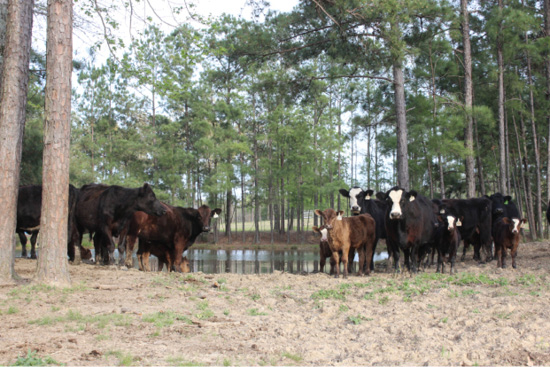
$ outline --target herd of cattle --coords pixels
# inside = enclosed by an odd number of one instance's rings
[[[395,271],[400,271],[400,251],[404,253],[404,264],[412,272],[417,272],[419,265],[432,262],[437,251],[437,271],[444,271],[444,262],[450,262],[450,274],[454,271],[459,242],[464,241],[463,260],[470,244],[474,246],[474,260],[482,261],[481,254],[483,249],[485,262],[493,259],[493,241],[499,267],[505,267],[507,249],[511,249],[512,267],[516,268],[516,257],[521,228],[525,223],[511,197],[500,194],[469,199],[430,200],[414,191],[408,191],[395,187],[385,193],[379,192],[373,198],[373,191],[354,187],[349,190],[341,189],[339,193],[348,199],[353,216],[343,217],[344,212],[330,209],[314,212],[323,219],[321,227],[313,227],[313,231],[321,233],[320,250],[320,270],[324,271],[326,258],[330,258],[331,271],[338,278],[342,264],[344,278],[351,269],[355,252],[359,257],[358,275],[369,274],[374,269],[373,256],[379,239],[385,239],[389,256],[393,259]],[[165,265],[170,271],[189,272],[188,260],[182,256],[201,233],[210,231],[210,221],[222,212],[219,208],[212,210],[206,204],[196,209],[173,206],[159,201],[148,183],[138,188],[127,188],[115,185],[89,184],[79,188],[69,186],[68,235],[67,243],[69,260],[78,263],[80,259],[91,259],[91,251],[82,247],[83,234],[88,233],[93,240],[96,263],[114,264],[115,237],[119,237],[118,248],[120,263],[133,267],[132,255],[137,238],[140,244],[137,253],[140,269],[150,271],[149,257],[152,253],[159,261],[159,271]],[[37,185],[19,187],[16,231],[22,243],[22,257],[26,257],[27,233],[31,234],[31,258],[36,258],[36,240],[40,224],[42,187]]]
[[[68,218],[68,236],[67,243],[69,260],[79,263],[79,259],[91,259],[91,251],[82,247],[83,234],[88,233],[93,239],[96,263],[114,264],[115,243],[113,237],[119,237],[118,249],[120,262],[129,266],[133,265],[132,254],[136,240],[139,238],[138,257],[141,269],[150,271],[148,259],[151,253],[159,258],[159,270],[165,263],[168,269],[181,272],[189,271],[188,263],[183,256],[184,251],[191,246],[200,234],[209,231],[211,218],[215,218],[222,212],[219,208],[211,210],[206,204],[197,209],[173,206],[159,201],[148,183],[138,188],[127,188],[115,185],[88,184],[79,189],[70,184],[69,191]],[[36,258],[36,240],[40,225],[42,190],[40,184],[19,187],[16,230],[22,245],[22,258],[27,256],[26,248],[27,238],[25,233],[31,233],[31,258]]]
[[[373,256],[379,239],[385,239],[389,256],[393,259],[395,271],[400,271],[399,259],[401,250],[404,255],[404,265],[412,272],[416,272],[420,264],[433,263],[434,253],[438,253],[437,272],[444,271],[445,262],[450,262],[450,274],[454,272],[457,253],[460,242],[464,240],[463,261],[469,245],[474,246],[474,260],[482,261],[481,254],[482,248],[485,255],[483,262],[491,261],[493,257],[493,242],[499,267],[506,267],[506,250],[511,249],[512,265],[516,269],[516,258],[521,229],[527,220],[521,218],[519,211],[510,196],[504,196],[500,193],[471,199],[462,199],[430,200],[414,191],[407,191],[396,186],[385,193],[379,192],[373,199],[373,190],[363,190],[357,186],[349,190],[339,189],[340,194],[348,199],[353,217],[343,217],[344,212],[329,209],[314,212],[323,219],[321,227],[312,227],[315,232],[321,233],[320,250],[320,266],[322,272],[326,263],[326,258],[330,258],[331,271],[338,278],[342,264],[344,278],[350,270],[356,251],[359,256],[358,275],[369,274],[373,269]],[[431,253],[431,260],[424,261]]]

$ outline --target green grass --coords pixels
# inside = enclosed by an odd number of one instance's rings
[[[247,312],[250,316],[263,316],[268,315],[268,314],[264,312],[260,312],[257,308],[250,308],[252,309],[248,309]]]
[[[166,359],[167,364],[173,366],[203,366],[206,364],[198,362],[190,361],[187,360],[182,357],[170,357]]]
[[[69,310],[67,314],[53,317],[48,315],[38,319],[28,321],[29,324],[34,324],[42,326],[52,325],[58,323],[63,323],[74,322],[81,325],[91,324],[95,324],[97,328],[101,329],[105,328],[108,324],[112,324],[116,326],[129,326],[132,322],[132,318],[128,315],[117,314],[89,315],[82,315],[81,312]]]
[[[16,361],[12,364],[15,366],[33,366],[62,365],[66,365],[58,362],[52,358],[48,356],[42,358],[42,357],[37,356],[37,352],[29,349],[27,355],[23,357],[17,357]]]
[[[175,321],[184,321],[185,323],[192,324],[191,320],[187,317],[176,313],[172,311],[160,311],[155,313],[144,315],[141,319],[146,322],[152,323],[158,328],[162,328],[173,325]]]
[[[282,355],[283,358],[287,358],[292,360],[296,362],[301,362],[303,359],[303,357],[297,354],[295,354],[288,352],[283,352]]]
[[[314,292],[311,296],[311,298],[315,300],[328,299],[336,299],[344,301],[346,300],[346,290],[333,290],[327,289],[329,290],[321,290]]]
[[[134,365],[134,363],[139,361],[139,358],[137,358],[128,353],[126,353],[119,351],[110,351],[105,355],[108,356],[112,356],[116,357],[119,361],[118,365],[121,366],[129,366]]]

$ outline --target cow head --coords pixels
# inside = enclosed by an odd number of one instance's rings
[[[314,232],[322,234],[321,235],[321,239],[319,240],[323,243],[328,243],[328,230],[325,225],[320,226],[322,227],[313,226],[312,228]]]
[[[505,224],[509,225],[510,232],[513,234],[518,234],[523,227],[523,226],[526,222],[526,219],[512,218],[505,217],[502,220]]]
[[[323,218],[324,225],[327,230],[329,230],[333,229],[334,223],[338,220],[342,220],[344,212],[345,211],[334,211],[333,209],[329,208],[321,212],[319,209],[315,209],[315,214],[320,217]]]
[[[221,213],[221,209],[219,208],[212,210],[206,205],[202,205],[202,206],[198,208],[198,216],[202,224],[202,231],[204,232],[208,232],[210,231],[210,227],[211,219],[214,218],[218,218],[219,214]]]
[[[414,201],[418,195],[416,191],[407,192],[403,189],[396,186],[388,191],[386,194],[386,199],[390,208],[389,213],[389,219],[394,220],[402,219],[401,218],[405,209],[409,204],[409,203]]]
[[[166,209],[164,205],[157,199],[151,187],[146,183],[142,187],[138,189],[138,197],[136,201],[136,210],[145,212],[150,215],[161,216],[166,213]]]
[[[341,195],[349,199],[350,208],[352,215],[357,215],[361,213],[362,205],[366,197],[367,193],[359,187],[354,187],[349,190],[341,189],[339,191]],[[372,194],[372,189],[371,193],[369,196],[369,200]]]

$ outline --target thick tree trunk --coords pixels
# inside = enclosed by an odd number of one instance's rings
[[[0,111],[0,206],[5,214],[0,217],[0,284],[8,284],[13,282],[17,277],[14,270],[16,217],[23,135],[25,126],[28,82],[29,78],[29,65],[31,45],[33,5],[33,1],[22,1],[14,0],[9,2],[4,52],[5,60],[1,74]]]
[[[408,145],[407,141],[408,137],[407,129],[405,96],[404,85],[404,79],[402,65],[396,61],[393,65],[394,86],[395,98],[396,117],[397,129],[396,133],[397,137],[397,177],[398,185],[407,191],[410,190],[408,162]]]
[[[2,71],[6,40],[6,35],[8,15],[8,0],[0,0],[0,75]],[[2,85],[2,81],[0,76],[0,89]]]
[[[463,56],[464,60],[464,103],[466,119],[464,137],[464,143],[467,153],[465,161],[465,170],[467,189],[467,197],[472,198],[476,196],[475,183],[473,130],[473,114],[472,116],[473,103],[472,61],[470,39],[468,0],[461,0],[462,31],[464,52]]]
[[[73,13],[72,0],[48,0],[47,48],[47,65],[44,138],[43,169],[43,185],[40,233],[41,239],[41,247],[36,278],[38,282],[62,286],[70,285],[67,256],[69,167],[70,144],[71,90],[72,56],[72,35]]]

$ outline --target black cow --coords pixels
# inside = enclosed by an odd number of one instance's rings
[[[26,248],[27,238],[25,233],[31,233],[31,249],[30,254],[31,258],[36,259],[36,240],[39,232],[41,213],[42,189],[42,185],[29,185],[19,187],[18,199],[16,232],[19,236],[22,246],[22,258],[27,256]],[[79,191],[73,185],[69,185],[68,242],[68,251],[69,261],[75,262],[75,246],[78,242],[74,240],[78,237],[74,219],[76,203],[78,199]],[[91,258],[91,252],[87,249],[80,247],[80,254],[82,259],[87,259]]]
[[[491,236],[492,220],[492,201],[487,197],[464,199],[446,199],[441,201],[443,205],[441,214],[450,214],[458,218],[463,218],[462,224],[459,228],[460,233],[464,243],[463,254],[460,261],[464,261],[466,252],[471,243],[474,245],[474,260],[481,260],[481,248],[485,249],[487,253],[486,257],[486,261],[490,261]]]
[[[395,271],[399,271],[399,248],[403,251],[405,258],[405,264],[411,272],[416,272],[419,252],[424,246],[432,246],[433,240],[433,234],[436,221],[434,213],[434,205],[430,200],[414,191],[407,192],[403,189],[396,186],[388,191],[385,195],[388,204],[388,208],[386,212],[386,229],[387,237],[386,241],[389,254],[393,255]],[[408,261],[412,258],[412,266]]]
[[[549,224],[550,224],[550,200],[549,202],[546,213],[546,217]]]
[[[154,216],[161,216],[166,213],[166,209],[156,197],[151,187],[146,182],[143,187],[135,188],[126,188],[115,185],[110,186],[99,184],[93,184],[85,185],[80,189],[81,193],[77,204],[76,221],[81,241],[83,233],[88,232],[92,235],[98,265],[102,259],[104,264],[114,264],[114,255],[115,244],[112,236],[118,236],[122,231],[136,211],[143,211]]]
[[[353,215],[366,214],[370,214],[375,221],[376,225],[375,232],[376,230],[375,240],[373,248],[373,255],[375,252],[379,239],[387,239],[385,220],[385,214],[387,210],[387,204],[384,193],[378,193],[375,200],[373,197],[374,191],[370,189],[364,191],[358,187],[354,187],[349,190],[341,189],[339,191],[341,195],[349,199],[350,209]],[[370,259],[371,265],[371,269],[374,269],[374,264],[373,259]]]

